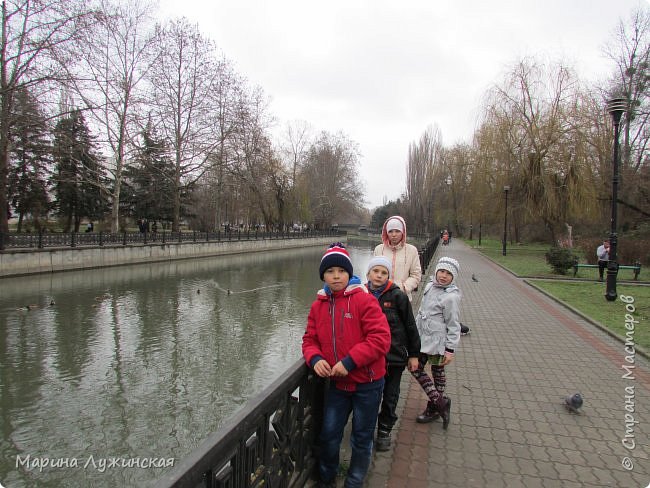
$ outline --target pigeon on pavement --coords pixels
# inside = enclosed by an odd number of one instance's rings
[[[573,393],[575,394],[565,397],[565,405],[568,410],[573,413],[579,413],[579,409],[583,404],[583,399],[580,393]]]

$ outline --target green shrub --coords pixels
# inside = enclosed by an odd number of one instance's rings
[[[567,248],[554,247],[545,253],[546,260],[553,269],[554,273],[563,275],[567,274],[567,272],[573,265],[576,259],[571,249]]]

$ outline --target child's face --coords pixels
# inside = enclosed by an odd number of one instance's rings
[[[378,288],[382,286],[387,282],[389,277],[389,272],[384,266],[378,265],[371,268],[368,273],[368,279],[372,286],[372,288]]]
[[[401,241],[402,237],[402,233],[400,230],[394,229],[387,232],[389,240],[389,241],[392,245],[396,245]]]
[[[437,271],[436,276],[436,281],[442,285],[445,286],[450,284],[453,280],[453,274],[446,270],[442,269]]]
[[[335,266],[327,269],[323,274],[324,280],[330,289],[334,292],[342,291],[347,287],[349,280],[349,276],[347,271],[343,268]]]

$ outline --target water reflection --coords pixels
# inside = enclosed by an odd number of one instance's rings
[[[320,285],[317,270],[323,248],[272,252],[12,278],[0,280],[0,483],[6,486],[141,486],[157,478],[163,470],[115,467],[101,470],[101,459],[183,458],[238,408],[276,378],[300,356],[300,342],[309,305]],[[363,275],[371,253],[370,246],[350,248],[356,273]],[[43,462],[59,462],[65,466],[38,468]]]

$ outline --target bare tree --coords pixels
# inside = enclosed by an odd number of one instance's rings
[[[209,161],[220,142],[215,132],[213,92],[224,68],[224,63],[217,60],[214,43],[205,38],[194,25],[190,25],[186,19],[176,19],[157,29],[156,44],[156,61],[149,73],[151,88],[150,104],[152,119],[158,131],[172,151],[175,165],[174,182],[174,213],[172,231],[178,231],[181,217],[181,193],[196,182],[209,168]]]
[[[276,211],[273,201],[277,188],[273,188],[273,181],[279,168],[277,158],[273,151],[268,131],[270,120],[268,112],[268,101],[259,86],[246,93],[239,100],[237,108],[237,129],[235,133],[235,160],[229,171],[237,183],[245,189],[267,226],[272,226],[280,217]]]
[[[360,205],[363,193],[358,174],[359,155],[357,144],[341,133],[334,135],[322,131],[310,149],[305,165],[301,174],[302,184],[307,189],[306,193],[310,198],[311,213],[317,228],[325,228],[332,224],[337,216],[353,211]]]
[[[627,109],[622,122],[623,155],[622,160],[624,167],[630,168],[633,172],[637,172],[642,164],[646,164],[648,145],[650,134],[648,123],[650,115],[650,6],[641,6],[633,12],[628,22],[621,20],[614,34],[614,39],[605,49],[605,53],[616,65],[616,72],[612,80],[609,96],[614,95],[624,97],[627,103]]]
[[[406,192],[407,217],[413,230],[417,232],[425,230],[430,231],[435,227],[432,217],[434,200],[437,192],[435,182],[435,167],[441,163],[440,158],[442,147],[442,141],[439,129],[435,126],[427,128],[417,144],[411,143],[409,147],[407,167]]]
[[[86,30],[95,18],[94,13],[88,8],[85,0],[3,0],[1,5],[0,68],[0,232],[8,232],[9,206],[7,196],[7,180],[11,147],[11,130],[15,108],[15,96],[18,91],[27,89],[34,95],[38,96],[39,88],[48,83],[60,80],[61,63],[66,63],[69,59],[64,47]]]
[[[101,22],[78,43],[78,51],[80,58],[80,69],[77,76],[71,78],[75,93],[80,97],[88,111],[91,124],[99,135],[99,141],[109,153],[108,159],[111,163],[107,169],[112,175],[111,187],[101,189],[110,197],[112,210],[111,221],[111,232],[119,232],[120,198],[124,168],[135,145],[135,139],[144,124],[141,119],[143,104],[142,85],[151,65],[157,61],[152,52],[153,36],[151,11],[153,4],[142,0],[128,0],[117,3],[107,0],[100,0],[100,7],[103,13]]]
[[[292,219],[297,219],[304,222],[306,220],[305,207],[296,183],[296,177],[305,162],[309,147],[312,142],[312,130],[309,124],[305,121],[295,121],[286,124],[279,147],[280,154],[284,163],[285,167],[289,169],[290,177],[289,185],[290,201]]]

